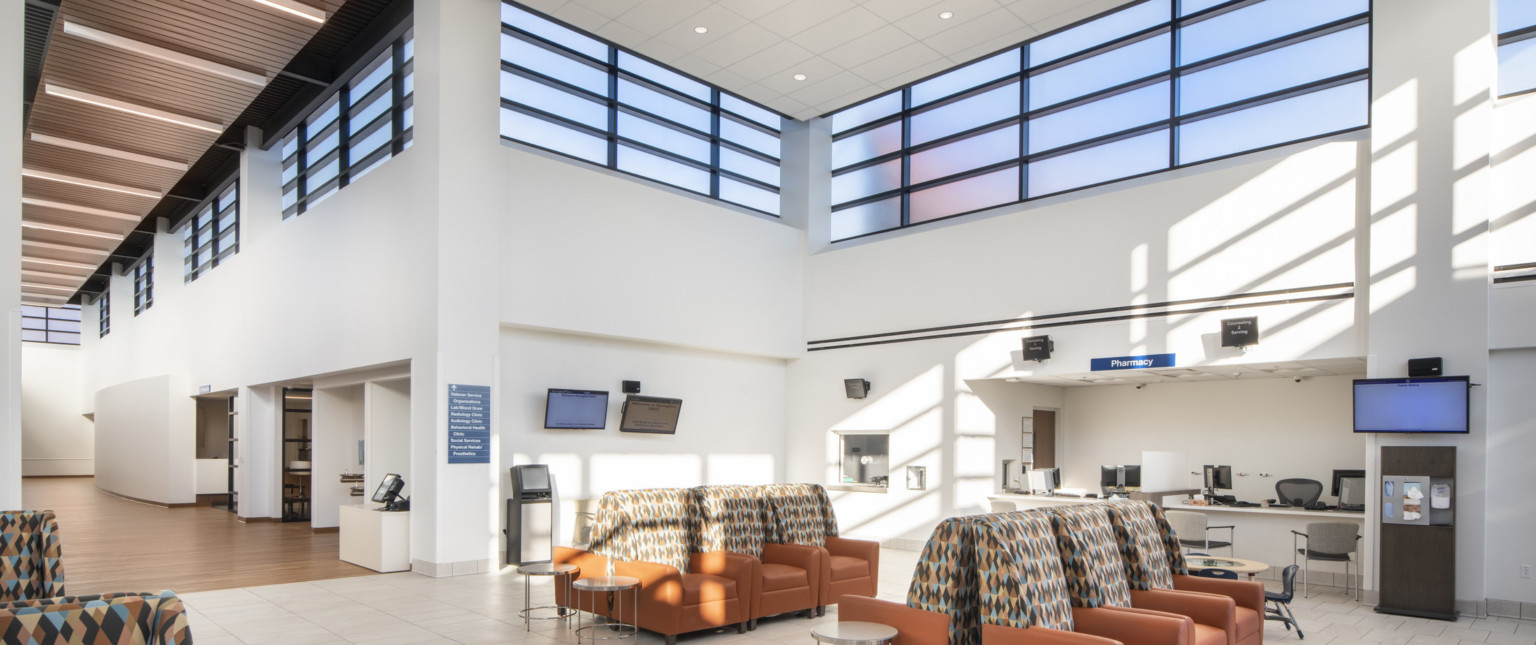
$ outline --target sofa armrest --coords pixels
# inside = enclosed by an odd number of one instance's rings
[[[982,645],[1123,645],[1120,641],[1093,635],[1040,627],[1020,628],[989,624],[982,624]]]
[[[193,642],[189,626],[189,621],[184,604],[180,598],[168,591],[162,593],[154,610],[155,632],[154,644],[161,645],[186,645]]]
[[[1127,608],[1074,608],[1072,610],[1075,631],[1103,637],[1123,642],[1153,645],[1187,645],[1192,642],[1194,630],[1192,620],[1186,616]]]
[[[1206,593],[1163,590],[1131,590],[1132,607],[1180,614],[1190,617],[1196,623],[1216,627],[1230,634],[1235,633],[1236,620],[1235,603],[1231,598]]]
[[[1186,575],[1173,575],[1174,590],[1209,593],[1226,596],[1233,599],[1238,607],[1248,608],[1263,614],[1265,610],[1265,590],[1263,584],[1255,581],[1230,580]]]
[[[845,596],[839,604],[837,612],[839,621],[866,621],[888,625],[897,629],[899,634],[897,641],[900,645],[947,645],[949,635],[950,615],[911,607],[904,604],[873,598],[857,596]]]
[[[878,542],[867,540],[860,540],[831,536],[825,538],[825,547],[829,554],[834,555],[859,558],[869,562],[873,590],[878,588],[879,564],[880,547]]]
[[[716,551],[707,553],[690,553],[690,572],[718,576],[730,579],[736,583],[739,602],[749,617],[754,616],[760,607],[761,597],[761,565],[758,559],[745,554],[723,551]]]
[[[613,561],[614,575],[633,577],[641,581],[640,601],[643,611],[661,611],[673,614],[681,603],[682,594],[681,572],[673,566],[658,563],[642,562]],[[566,547],[555,547],[552,562],[578,565],[580,569],[577,579],[600,577],[604,575],[609,562],[608,558],[588,551]],[[567,580],[567,576],[558,576],[555,581],[559,586]],[[658,607],[671,607],[663,611]]]

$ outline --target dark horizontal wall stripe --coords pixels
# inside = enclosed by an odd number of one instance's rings
[[[987,322],[981,322],[822,340],[808,341],[808,351],[817,351],[950,338],[1031,329],[1036,330],[1081,325],[1202,313],[1280,305],[1354,298],[1354,291],[1296,298],[1287,298],[1250,302],[1103,316],[1098,314],[1134,311],[1240,299],[1304,293],[1353,287],[1353,283],[1339,283],[1330,285],[1173,301],[1143,305],[1134,305]],[[1041,321],[1080,316],[1095,316],[1055,322],[1036,322]],[[930,333],[930,332],[965,329],[948,333]]]
[[[1505,283],[1529,281],[1536,280],[1536,274],[1531,275],[1500,277],[1494,279],[1493,283]]]
[[[1514,264],[1510,265],[1494,266],[1494,272],[1510,271],[1514,271],[1518,270],[1536,268],[1536,262],[1530,262],[1528,263]]]

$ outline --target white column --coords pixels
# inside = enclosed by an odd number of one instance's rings
[[[499,459],[494,449],[487,464],[450,464],[448,451],[448,388],[453,385],[490,386],[493,415],[500,399],[496,390],[499,306],[494,286],[500,274],[499,236],[502,191],[495,189],[507,179],[496,176],[494,159],[498,153],[499,2],[492,0],[422,0],[415,8],[416,68],[416,145],[436,173],[437,281],[436,355],[431,365],[415,360],[412,371],[412,472],[415,479],[412,503],[412,568],[432,576],[458,575],[489,570],[496,561],[498,542]],[[493,416],[489,436],[499,436]]]
[[[236,405],[237,466],[236,486],[238,504],[237,513],[241,518],[276,518],[281,516],[279,472],[281,468],[280,413],[280,389],[269,386],[240,388]]]
[[[20,251],[22,130],[19,126],[22,118],[24,0],[0,0],[0,123],[8,124],[0,128],[0,311],[5,311],[4,368],[0,373],[0,454],[0,508],[21,508],[21,428],[20,401],[21,359],[20,330]]]
[[[1488,373],[1488,211],[1491,102],[1495,64],[1489,3],[1396,0],[1374,4],[1372,131],[1368,283],[1356,286],[1369,300],[1369,346],[1371,377],[1406,377],[1408,358],[1442,356],[1446,375],[1470,375],[1473,383],[1484,383]],[[1375,436],[1367,445],[1368,476],[1375,483],[1380,447],[1384,445],[1456,446],[1458,450],[1456,555],[1457,601],[1484,600],[1486,405],[1484,388],[1474,387],[1471,393],[1470,435]],[[1365,540],[1374,545],[1379,510],[1372,507]],[[1372,577],[1377,560],[1372,557],[1364,571]]]

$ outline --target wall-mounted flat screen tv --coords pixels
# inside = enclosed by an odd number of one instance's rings
[[[633,395],[629,395],[624,403],[620,428],[621,432],[634,432],[664,434],[675,434],[682,401],[678,399]]]
[[[1375,379],[1356,379],[1353,385],[1354,433],[1469,433],[1469,376],[1449,376],[1442,377]]]
[[[546,403],[546,414],[544,427],[548,429],[602,429],[606,427],[608,392],[549,388]]]

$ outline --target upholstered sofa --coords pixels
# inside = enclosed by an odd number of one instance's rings
[[[694,535],[697,541],[696,551],[738,553],[753,556],[760,561],[758,584],[750,605],[752,619],[803,610],[820,609],[826,586],[825,548],[768,540],[769,526],[767,503],[757,486],[702,486],[691,489],[696,507],[693,513]]]
[[[907,599],[908,608],[949,616],[947,644],[976,645],[986,642],[989,631],[996,638],[1035,639],[1039,643],[1072,641],[1074,632],[1116,641],[1162,645],[1188,645],[1192,628],[1188,618],[1155,612],[1079,606],[1068,591],[1049,516],[1036,514],[1010,514],[951,518],[941,522],[921,551]]]
[[[64,575],[57,519],[53,511],[9,511],[0,513],[0,602],[46,598],[64,595]]]
[[[663,635],[668,645],[673,645],[677,634],[734,625],[742,632],[753,617],[751,611],[761,573],[761,563],[751,556],[720,551],[698,553],[692,548],[698,542],[693,527],[696,507],[691,489],[652,489],[608,492],[601,499],[593,526],[592,551],[556,546],[552,561],[580,566],[578,579],[604,576],[608,573],[640,579],[638,617],[629,615],[634,601],[629,592],[618,592],[610,605],[606,594],[570,593],[570,577],[556,577],[557,598],[570,598],[578,609],[617,619]]]
[[[879,546],[877,542],[839,537],[835,513],[825,489],[820,484],[776,484],[758,487],[758,494],[764,498],[768,515],[768,542],[816,547],[822,552],[818,606],[822,607],[837,603],[846,595],[872,597],[877,594],[879,567]]]
[[[121,593],[22,600],[0,603],[0,641],[8,645],[96,645],[100,643],[143,643],[147,645],[191,645],[192,640],[183,603],[173,592],[165,591],[158,593]]]

